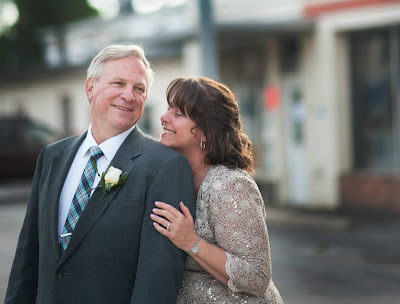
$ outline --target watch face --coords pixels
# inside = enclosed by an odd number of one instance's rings
[[[199,249],[198,247],[194,247],[192,250],[193,254],[197,254]]]

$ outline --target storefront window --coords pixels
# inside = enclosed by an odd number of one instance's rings
[[[264,71],[263,67],[264,63],[264,51],[262,47],[254,46],[255,47],[239,48],[224,52],[220,59],[222,67],[221,69],[222,81],[228,85],[233,91],[239,102],[240,112],[243,124],[243,128],[245,132],[251,140],[256,150],[261,148],[262,141],[261,137],[262,123],[262,96],[264,80]]]
[[[352,82],[352,89],[354,133],[354,161],[355,169],[377,172],[391,172],[400,167],[396,160],[399,153],[399,148],[396,139],[400,134],[395,122],[397,118],[396,111],[398,101],[394,94],[393,85],[397,86],[393,79],[398,77],[399,70],[398,61],[399,52],[394,52],[393,44],[399,41],[393,37],[400,35],[400,31],[387,30],[359,32],[351,36]],[[393,64],[397,65],[397,68],[393,68]]]

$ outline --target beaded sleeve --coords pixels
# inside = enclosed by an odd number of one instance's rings
[[[217,245],[226,251],[227,259],[225,268],[230,278],[228,282],[228,287],[234,292],[244,292],[259,296],[263,295],[269,286],[271,278],[271,263],[267,228],[265,220],[265,209],[262,197],[254,180],[245,171],[238,169],[230,170],[226,168],[220,171],[214,177],[214,182],[209,181],[209,185],[211,186],[209,208],[210,224],[214,229],[215,240]]]

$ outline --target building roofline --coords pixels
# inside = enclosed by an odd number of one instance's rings
[[[315,26],[315,22],[312,20],[295,20],[293,21],[289,21],[269,23],[262,23],[258,22],[252,23],[222,23],[217,25],[216,28],[219,34],[247,34],[264,34],[268,35],[287,34],[304,34],[313,33]]]

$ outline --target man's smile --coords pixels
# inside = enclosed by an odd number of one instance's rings
[[[120,106],[114,105],[112,106],[120,110],[125,111],[132,111],[132,109],[125,108]]]

